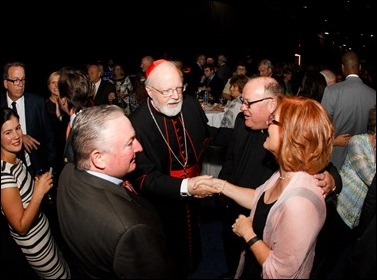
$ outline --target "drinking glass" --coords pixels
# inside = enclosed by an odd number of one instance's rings
[[[49,170],[45,169],[41,169],[37,171],[36,176],[37,177],[42,175],[47,172],[49,172],[53,174],[53,169],[51,166]],[[51,194],[48,192],[47,192],[44,197],[44,201],[48,204],[52,204],[53,202],[53,200]]]

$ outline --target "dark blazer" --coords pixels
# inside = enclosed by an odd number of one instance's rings
[[[222,94],[224,87],[224,85],[221,79],[215,74],[211,79],[207,78],[204,81],[202,85],[212,88],[210,92],[214,99],[214,102],[217,103],[219,102],[219,99]]]
[[[216,76],[218,76],[221,80],[223,84],[223,88],[224,87],[228,80],[232,75],[232,72],[228,64],[222,64],[224,65],[220,66],[216,72]]]
[[[64,165],[64,152],[66,140],[66,132],[70,119],[69,115],[62,111],[61,110],[62,117],[60,121],[56,115],[56,104],[48,98],[45,101],[46,109],[52,124],[52,129],[54,134],[55,144],[55,148],[57,155],[57,163],[55,173],[57,175],[59,175]]]
[[[374,265],[376,262],[376,173],[366,195],[360,218],[360,222],[357,230],[358,238],[347,261],[347,265],[345,266],[344,277],[346,279],[374,279],[376,276],[376,266]]]
[[[109,92],[110,93],[112,92],[116,93],[116,89],[114,85],[108,81],[101,79],[101,81],[94,99],[94,105],[96,105],[109,104],[108,99]]]
[[[361,235],[367,227],[373,218],[373,217],[376,213],[376,175],[375,173],[374,177],[365,197],[363,207],[360,216],[360,221],[358,227],[359,235]]]
[[[201,66],[196,62],[190,67],[190,71],[189,73],[184,75],[185,77],[185,82],[187,82],[188,86],[187,90],[186,88],[186,93],[191,95],[195,96],[196,90],[197,92],[199,85],[200,87],[201,78],[204,74],[204,72]]]
[[[376,279],[376,265],[375,267],[376,259],[376,213],[375,211],[370,222],[366,227],[365,230],[357,241],[351,252],[346,264],[344,274],[344,279]]]
[[[84,171],[78,171],[72,163],[67,163],[60,176],[57,200],[57,207],[59,222],[62,234],[73,256],[73,260],[77,265],[78,272],[83,278],[116,279],[171,278],[170,257],[166,254],[165,239],[159,218],[156,214],[154,209],[146,200],[122,187]]]
[[[27,92],[24,92],[24,102],[27,134],[39,141],[40,145],[37,150],[32,151],[30,155],[32,172],[36,172],[41,169],[47,169],[51,166],[55,169],[57,165],[57,155],[55,145],[55,139],[50,118],[46,109],[44,97]],[[10,107],[7,103],[6,94],[1,94],[1,104]]]

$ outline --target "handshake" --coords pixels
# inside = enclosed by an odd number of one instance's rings
[[[197,176],[189,179],[188,182],[188,191],[190,195],[196,198],[202,198],[211,196],[214,194],[222,194],[226,186],[227,182],[227,181],[221,179],[215,178],[209,175],[200,175],[202,176]]]

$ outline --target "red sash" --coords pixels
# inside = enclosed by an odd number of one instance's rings
[[[191,178],[200,175],[200,171],[199,164],[196,164],[189,167],[184,168],[186,169],[170,171],[170,176],[177,178]]]

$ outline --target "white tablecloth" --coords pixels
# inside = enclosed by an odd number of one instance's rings
[[[211,107],[205,107],[204,110],[206,115],[208,119],[208,124],[211,126],[216,127],[220,127],[221,121],[224,115],[224,112],[220,111],[211,110]]]
[[[201,174],[205,174],[210,175],[217,177],[222,167],[222,162],[223,164],[225,150],[222,148],[213,146],[209,146],[207,153],[204,158],[202,165]],[[208,125],[215,127],[220,127],[221,121],[224,115],[224,112],[220,111],[211,110],[211,106],[206,106],[204,109],[206,115],[208,119]]]

